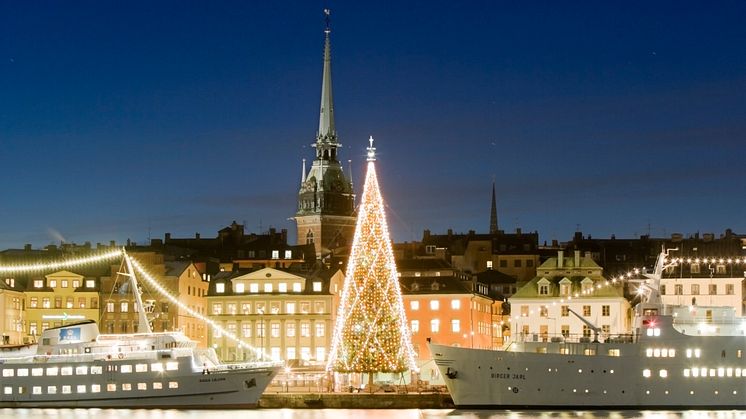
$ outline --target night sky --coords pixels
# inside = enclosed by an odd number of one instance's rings
[[[287,227],[292,241],[302,158],[312,159],[318,120],[323,44],[323,7],[332,8],[332,57],[336,123],[345,162],[351,158],[356,191],[361,195],[368,135],[376,137],[379,177],[394,241],[418,240],[426,228],[436,232],[488,231],[491,187],[495,178],[500,229],[540,232],[540,240],[569,240],[577,229],[597,237],[667,236],[673,233],[746,231],[746,2],[551,2],[357,1],[95,2],[0,1],[0,165],[3,175],[0,209],[0,249],[64,242],[146,241],[171,232],[174,237],[211,237],[235,219],[253,232]]]

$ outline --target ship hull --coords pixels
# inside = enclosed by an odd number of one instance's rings
[[[715,356],[692,359],[685,357],[683,348],[675,358],[649,358],[645,356],[645,344],[629,346],[625,355],[609,356],[603,355],[616,348],[610,344],[586,344],[594,355],[549,353],[497,351],[430,345],[431,352],[456,406],[462,408],[574,409],[605,409],[746,408],[746,366],[738,348],[745,340],[741,337],[720,339]],[[707,370],[705,376],[692,377],[691,372],[694,368]],[[683,339],[696,347],[699,339]],[[688,376],[684,377],[683,370],[691,371]],[[729,354],[721,358],[721,352]]]

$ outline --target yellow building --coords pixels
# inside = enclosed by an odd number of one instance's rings
[[[293,364],[324,365],[331,343],[336,309],[344,278],[341,270],[324,270],[311,273],[264,268],[251,272],[222,272],[212,278],[208,295],[208,317],[245,342],[257,348],[264,348],[264,353],[276,360],[289,360]],[[234,341],[213,330],[208,330],[209,345],[215,348],[220,358],[227,361],[250,359],[254,355],[238,347]]]
[[[7,345],[19,344],[23,343],[26,333],[23,327],[25,318],[25,313],[23,309],[23,304],[24,294],[16,282],[16,278],[5,278],[5,281],[0,281],[0,319],[2,338],[1,344]]]
[[[27,332],[30,337],[35,340],[43,330],[52,327],[60,326],[66,322],[78,321],[82,319],[88,319],[99,321],[99,279],[91,277],[87,277],[73,272],[63,270],[42,276],[31,277],[28,282],[25,295],[26,318],[28,327]]]

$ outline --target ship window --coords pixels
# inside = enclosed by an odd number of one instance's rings
[[[100,384],[92,384],[91,387],[91,392],[94,393],[98,393],[101,391],[101,387]]]
[[[651,376],[651,370],[649,369],[644,369],[642,373],[643,377],[645,377],[647,378]]]
[[[726,376],[728,377],[732,377],[733,375],[733,368],[727,368],[726,371]]]
[[[725,369],[721,367],[717,369],[717,373],[718,377],[724,377],[725,375]]]
[[[647,348],[646,351],[646,356],[648,357],[652,357],[653,355],[653,349],[651,348]]]
[[[12,387],[10,386],[5,386],[4,389],[4,394],[8,395],[12,394]]]
[[[69,376],[73,374],[73,370],[71,366],[67,366],[65,367],[61,367],[60,370],[60,374],[63,376]]]
[[[700,374],[702,377],[706,377],[708,372],[708,369],[706,367],[702,367],[701,369],[700,367]]]
[[[3,372],[3,377],[13,377],[14,375],[14,370],[12,369],[4,369]]]
[[[136,372],[147,372],[147,364],[136,364],[135,369]]]
[[[132,365],[121,365],[120,370],[121,373],[131,373],[132,371]]]
[[[692,376],[695,377],[699,377],[699,372],[700,372],[699,368],[693,368],[692,371]]]
[[[152,384],[152,388],[155,390],[159,390],[162,389],[162,383],[160,382],[155,382]]]
[[[125,383],[123,384],[122,385],[122,390],[125,391],[131,391],[132,387],[130,383]]]
[[[746,377],[746,369],[743,369],[742,372],[742,376],[745,377]]]
[[[62,388],[62,394],[71,394],[71,386],[69,385],[63,385]]]
[[[611,356],[616,356],[616,357],[620,356],[620,349],[609,349],[608,351],[608,355]]]
[[[108,383],[107,386],[107,391],[110,392],[116,392],[117,390],[117,385],[114,383]]]
[[[690,375],[690,369],[684,369],[684,372],[683,370],[684,377],[689,377]]]
[[[55,386],[48,386],[47,389],[47,394],[56,394],[57,392],[57,387]]]
[[[655,347],[653,356],[655,357],[659,357],[661,356],[660,349]]]
[[[32,368],[31,372],[32,376],[43,376],[43,368]]]
[[[151,364],[151,371],[156,372],[161,372],[164,370],[163,365],[162,363],[155,363]]]
[[[178,362],[167,362],[166,367],[166,369],[170,371],[174,370],[178,370]]]
[[[47,377],[48,376],[57,376],[59,371],[59,368],[57,367],[48,367],[46,370]]]
[[[39,395],[37,394],[42,394],[42,387],[40,386],[33,386],[32,389],[32,394]]]
[[[147,383],[142,383],[142,382],[137,384],[137,389],[140,390],[147,390]]]
[[[77,393],[86,393],[87,389],[85,384],[80,384],[82,385],[77,385],[77,390],[76,388]]]
[[[19,377],[23,377],[28,376],[29,373],[27,368],[19,368],[17,372],[17,374]]]
[[[740,349],[738,350],[737,351],[737,358],[741,358],[742,356],[742,350]]]
[[[87,366],[77,366],[75,370],[75,374],[78,375],[87,375]]]
[[[659,376],[662,378],[666,378],[667,376],[667,370],[663,369],[659,371]]]
[[[91,366],[90,369],[90,373],[96,375],[102,374],[103,370],[102,366],[98,365],[100,366]]]
[[[699,349],[694,349],[694,355],[696,358],[700,358],[701,352],[701,350]]]
[[[171,389],[175,389],[179,387],[178,382],[174,381],[170,381],[169,384],[169,388]]]

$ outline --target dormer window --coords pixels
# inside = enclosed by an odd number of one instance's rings
[[[273,289],[272,283],[265,283],[264,286],[264,292],[266,293],[270,293],[274,290]]]
[[[95,286],[95,281],[91,279],[87,280],[86,281],[86,288],[94,288]]]
[[[34,280],[34,288],[43,288],[43,280]]]
[[[440,284],[437,282],[433,282],[431,285],[431,290],[436,291],[438,291],[440,288]]]
[[[14,287],[15,285],[15,279],[13,278],[7,278],[5,279],[6,285],[8,285],[10,287]]]
[[[290,250],[286,250],[285,253],[284,258],[287,259],[292,259],[292,251]]]
[[[253,283],[249,284],[249,289],[251,293],[258,293],[259,291],[259,287],[258,283]]]
[[[593,289],[593,282],[590,278],[586,277],[581,282],[581,286],[582,292],[583,292],[587,293],[592,291]]]
[[[572,287],[571,286],[571,282],[568,278],[564,277],[559,283],[560,287],[560,294],[565,297],[570,296]]]
[[[225,291],[225,284],[223,283],[216,283],[216,293],[224,293]]]
[[[279,259],[279,250],[272,250],[272,259]]]
[[[550,291],[550,282],[545,278],[540,278],[542,279],[538,281],[538,294],[542,296],[548,296]]]
[[[412,283],[410,288],[412,292],[413,291],[419,291],[419,285],[416,281],[415,283]]]
[[[234,286],[234,292],[239,293],[244,293],[245,291],[245,284],[243,283],[236,283]]]

